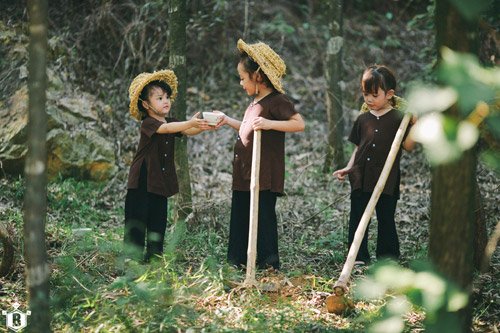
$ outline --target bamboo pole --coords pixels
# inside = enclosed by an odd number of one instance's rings
[[[254,133],[252,157],[251,175],[250,194],[250,212],[249,235],[247,253],[246,277],[244,283],[247,286],[254,286],[257,284],[255,279],[256,267],[257,240],[258,222],[259,200],[259,186],[260,170],[261,148],[261,130],[256,130]]]
[[[411,117],[411,114],[407,113],[401,122],[394,139],[392,145],[381,173],[373,192],[358,226],[345,263],[340,276],[334,286],[335,292],[344,295],[348,290],[347,286],[358,251],[370,219],[380,196],[385,186],[386,182],[398,153]]]

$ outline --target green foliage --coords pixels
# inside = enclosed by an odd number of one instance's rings
[[[424,323],[426,332],[454,333],[460,331],[457,319],[459,315],[458,311],[467,305],[468,297],[466,293],[460,290],[452,283],[437,273],[429,264],[422,262],[415,262],[413,270],[402,267],[393,262],[379,262],[371,268],[367,277],[356,288],[356,295],[370,299],[377,299],[385,297],[385,304],[380,311],[380,315],[374,323],[370,325],[369,332],[383,332],[390,333],[403,332],[405,325],[402,316],[409,312],[413,306],[425,311],[425,318]]]
[[[427,85],[416,85],[409,94],[409,109],[416,114],[422,116],[415,126],[414,133],[414,138],[423,144],[431,163],[437,164],[444,163],[457,159],[465,151],[473,147],[476,143],[480,134],[478,127],[486,116],[486,129],[493,134],[494,140],[498,141],[500,130],[498,99],[500,92],[500,68],[485,68],[480,65],[476,57],[469,54],[463,54],[444,48],[442,52],[442,60],[437,71],[438,77],[443,86],[439,87]],[[439,113],[455,106],[458,110],[459,116]],[[496,155],[488,152],[487,156],[490,165],[496,165],[498,162],[492,162]]]
[[[462,16],[471,21],[478,18],[480,14],[484,12],[490,5],[492,1],[490,0],[477,0],[473,1],[465,0],[450,0],[451,3],[458,9]]]
[[[457,94],[457,102],[459,109],[464,117],[470,114],[479,101],[489,103],[495,103],[495,98],[500,92],[500,68],[485,68],[480,65],[477,57],[470,54],[463,54],[444,48],[441,52],[443,60],[438,69],[437,75],[441,82],[446,85],[453,88]]]
[[[109,223],[116,218],[117,213],[113,211],[109,211],[102,208],[108,208],[110,204],[108,197],[102,194],[105,184],[94,182],[81,181],[70,178],[62,179],[58,182],[49,183],[47,190],[48,197],[47,202],[48,213],[54,215],[54,217],[68,222],[75,227],[98,227],[103,223]]]
[[[279,13],[273,20],[269,22],[262,25],[263,32],[270,34],[275,33],[277,33],[285,36],[294,34],[296,31],[294,27],[287,22],[286,21],[281,13]]]

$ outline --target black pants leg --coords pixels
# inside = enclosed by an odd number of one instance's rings
[[[145,243],[146,224],[148,213],[148,207],[147,192],[145,184],[140,183],[140,187],[137,189],[128,189],[125,201],[125,215],[124,238],[124,252],[126,256],[138,260],[142,260]]]
[[[382,194],[380,197],[376,207],[376,211],[378,224],[378,230],[376,254],[377,258],[390,257],[394,259],[398,259],[400,255],[400,249],[398,237],[395,222],[395,214],[397,202],[397,198],[393,196]]]
[[[257,264],[259,268],[264,269],[268,267],[272,267],[279,270],[280,262],[279,264],[278,242],[277,219],[275,209],[277,198],[277,194],[270,191],[261,191],[259,194],[259,218],[257,244]]]
[[[147,223],[146,242],[146,250],[145,261],[149,261],[153,257],[162,254],[167,220],[167,210],[168,206],[166,197],[150,193],[147,193],[149,207]]]
[[[227,259],[229,263],[237,266],[246,265],[247,257],[246,253],[248,244],[249,215],[250,197],[250,192],[234,191],[233,190],[232,197],[230,225],[229,238]]]
[[[372,194],[360,191],[353,191],[351,194],[351,207],[349,223],[348,244],[349,250],[354,239],[354,236],[362,216]],[[368,233],[369,225],[368,225],[365,232],[364,236],[357,255],[356,260],[363,261],[367,263],[370,262],[370,255],[368,249]]]
[[[257,264],[261,269],[271,265],[274,269],[279,269],[278,237],[277,228],[277,221],[275,209],[277,194],[270,191],[259,191],[259,219],[257,237]],[[242,265],[246,265],[249,230],[250,192],[244,191],[233,191],[230,226],[230,230],[227,259],[230,263],[238,266]]]
[[[167,218],[167,199],[162,196],[147,192],[147,174],[146,165],[142,164],[139,185],[139,189],[129,189],[126,196],[125,207],[124,249],[125,255],[131,258],[138,260],[143,259],[145,244],[146,246],[146,254],[144,258],[147,262],[151,256],[162,254],[163,250],[163,244]]]

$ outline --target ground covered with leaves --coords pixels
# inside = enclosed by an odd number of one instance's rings
[[[368,300],[351,293],[356,307],[342,316],[326,312],[325,301],[339,275],[346,256],[347,221],[349,210],[349,184],[335,181],[332,176],[321,172],[324,154],[317,138],[325,129],[322,123],[310,121],[304,133],[289,135],[287,143],[287,196],[278,200],[279,239],[282,271],[258,271],[257,279],[273,286],[272,291],[241,288],[246,273],[225,263],[230,205],[230,164],[235,133],[229,128],[201,134],[189,141],[195,213],[188,225],[181,223],[169,227],[164,257],[155,263],[124,266],[121,256],[123,225],[123,201],[126,172],[119,173],[109,184],[98,184],[67,179],[54,179],[48,186],[47,245],[52,270],[51,285],[53,331],[165,331],[218,332],[249,331],[296,332],[363,331],[380,316],[385,299]],[[429,211],[429,168],[421,150],[403,156],[403,163],[402,195],[397,212],[398,227],[402,248],[402,266],[407,267],[414,259],[425,259],[427,254]],[[0,216],[14,235],[17,252],[14,272],[1,280],[2,308],[10,308],[16,300],[26,309],[26,296],[22,250],[22,215],[23,179],[7,177],[1,179]],[[491,272],[476,275],[473,292],[474,332],[494,331],[499,325],[499,251],[494,254]],[[481,166],[478,173],[489,231],[497,222],[499,193],[497,176]],[[425,314],[421,309],[413,308],[404,316],[406,331],[422,332]],[[366,275],[366,269],[355,268],[352,279],[353,288]],[[372,253],[375,239],[376,221],[372,221],[370,229],[370,245]]]

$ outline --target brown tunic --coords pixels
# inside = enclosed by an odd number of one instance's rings
[[[140,135],[140,139],[137,151],[130,168],[128,180],[128,189],[137,189],[139,186],[139,177],[142,164],[146,162],[147,170],[147,191],[156,194],[161,195],[167,198],[179,192],[179,190],[174,161],[174,154],[175,136],[182,136],[178,133],[160,134],[156,132],[163,123],[151,117],[147,117],[141,122]],[[173,118],[166,118],[167,122],[175,122],[179,120]]]
[[[288,120],[297,113],[292,102],[284,95],[277,92],[273,92],[265,97],[257,103],[249,105],[245,113],[234,148],[233,173],[233,184],[232,189],[238,191],[250,191],[250,186],[253,142],[253,130],[251,125],[254,118],[260,116],[272,120]],[[261,191],[268,190],[281,194],[284,192],[285,158],[285,133],[273,130],[262,131],[260,176],[259,187]]]
[[[364,192],[372,192],[374,189],[382,170],[399,126],[403,117],[403,113],[395,109],[393,109],[382,116],[376,116],[369,112],[364,113],[359,116],[354,124],[348,140],[357,145],[358,147],[351,173],[349,175],[350,182],[352,191],[360,189]],[[401,148],[397,155],[383,191],[382,193],[399,197],[400,171],[400,166]]]

